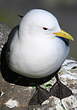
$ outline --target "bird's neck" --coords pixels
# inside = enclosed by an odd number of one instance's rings
[[[64,41],[67,46],[69,46],[69,40],[62,37],[56,36],[59,38],[63,41]]]

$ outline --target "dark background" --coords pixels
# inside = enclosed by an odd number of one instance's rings
[[[45,9],[53,13],[57,18],[62,28],[63,29],[68,32],[72,35],[73,35],[75,39],[71,44],[71,49],[70,56],[77,59],[77,0],[0,0],[0,22],[4,22],[5,23],[11,27],[12,27],[19,23],[20,19],[18,16],[19,15],[23,15],[29,10],[34,8],[38,8]]]

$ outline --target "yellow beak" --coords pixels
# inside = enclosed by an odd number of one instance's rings
[[[74,40],[74,38],[68,33],[62,30],[59,32],[53,33],[57,36],[59,36],[69,40]]]

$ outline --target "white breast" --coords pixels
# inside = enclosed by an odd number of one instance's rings
[[[26,39],[26,41],[20,42],[21,41],[16,42],[16,40],[13,40],[12,44],[11,45],[11,52],[12,54],[10,56],[10,66],[12,69],[14,71],[25,76],[36,78],[39,78],[47,76],[51,74],[57,70],[61,65],[65,59],[68,54],[69,50],[69,47],[66,46],[64,42],[61,39],[57,38],[51,39],[39,38],[41,37],[37,38],[37,37],[33,39]]]

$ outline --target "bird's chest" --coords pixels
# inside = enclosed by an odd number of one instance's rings
[[[56,58],[60,52],[58,52],[58,49],[61,47],[56,44],[54,45],[55,42],[51,42],[51,40],[46,41],[48,40],[46,39],[47,40],[40,39],[42,40],[38,39],[33,39],[35,40],[30,40],[26,42],[21,43],[15,46],[15,48],[13,48],[12,53],[11,57],[12,55],[13,58],[11,59],[17,59],[14,61],[18,61],[18,63],[19,65],[21,61],[22,63],[32,65],[30,64],[35,65],[33,64],[37,65],[35,64],[39,65],[40,62],[40,64],[44,63],[42,64],[49,62],[55,58],[56,61]]]
[[[54,72],[56,67],[56,69],[59,68],[64,59],[66,55],[65,56],[65,51],[67,50],[64,43],[62,45],[62,42],[56,42],[56,40],[43,39],[39,40],[41,39],[33,39],[35,40],[30,40],[26,42],[20,43],[18,43],[15,47],[14,49],[13,47],[11,58],[10,56],[11,65],[16,71],[20,71],[24,73],[24,72],[29,73],[40,73],[38,72],[42,73],[45,72],[45,73],[52,70],[52,72]]]

